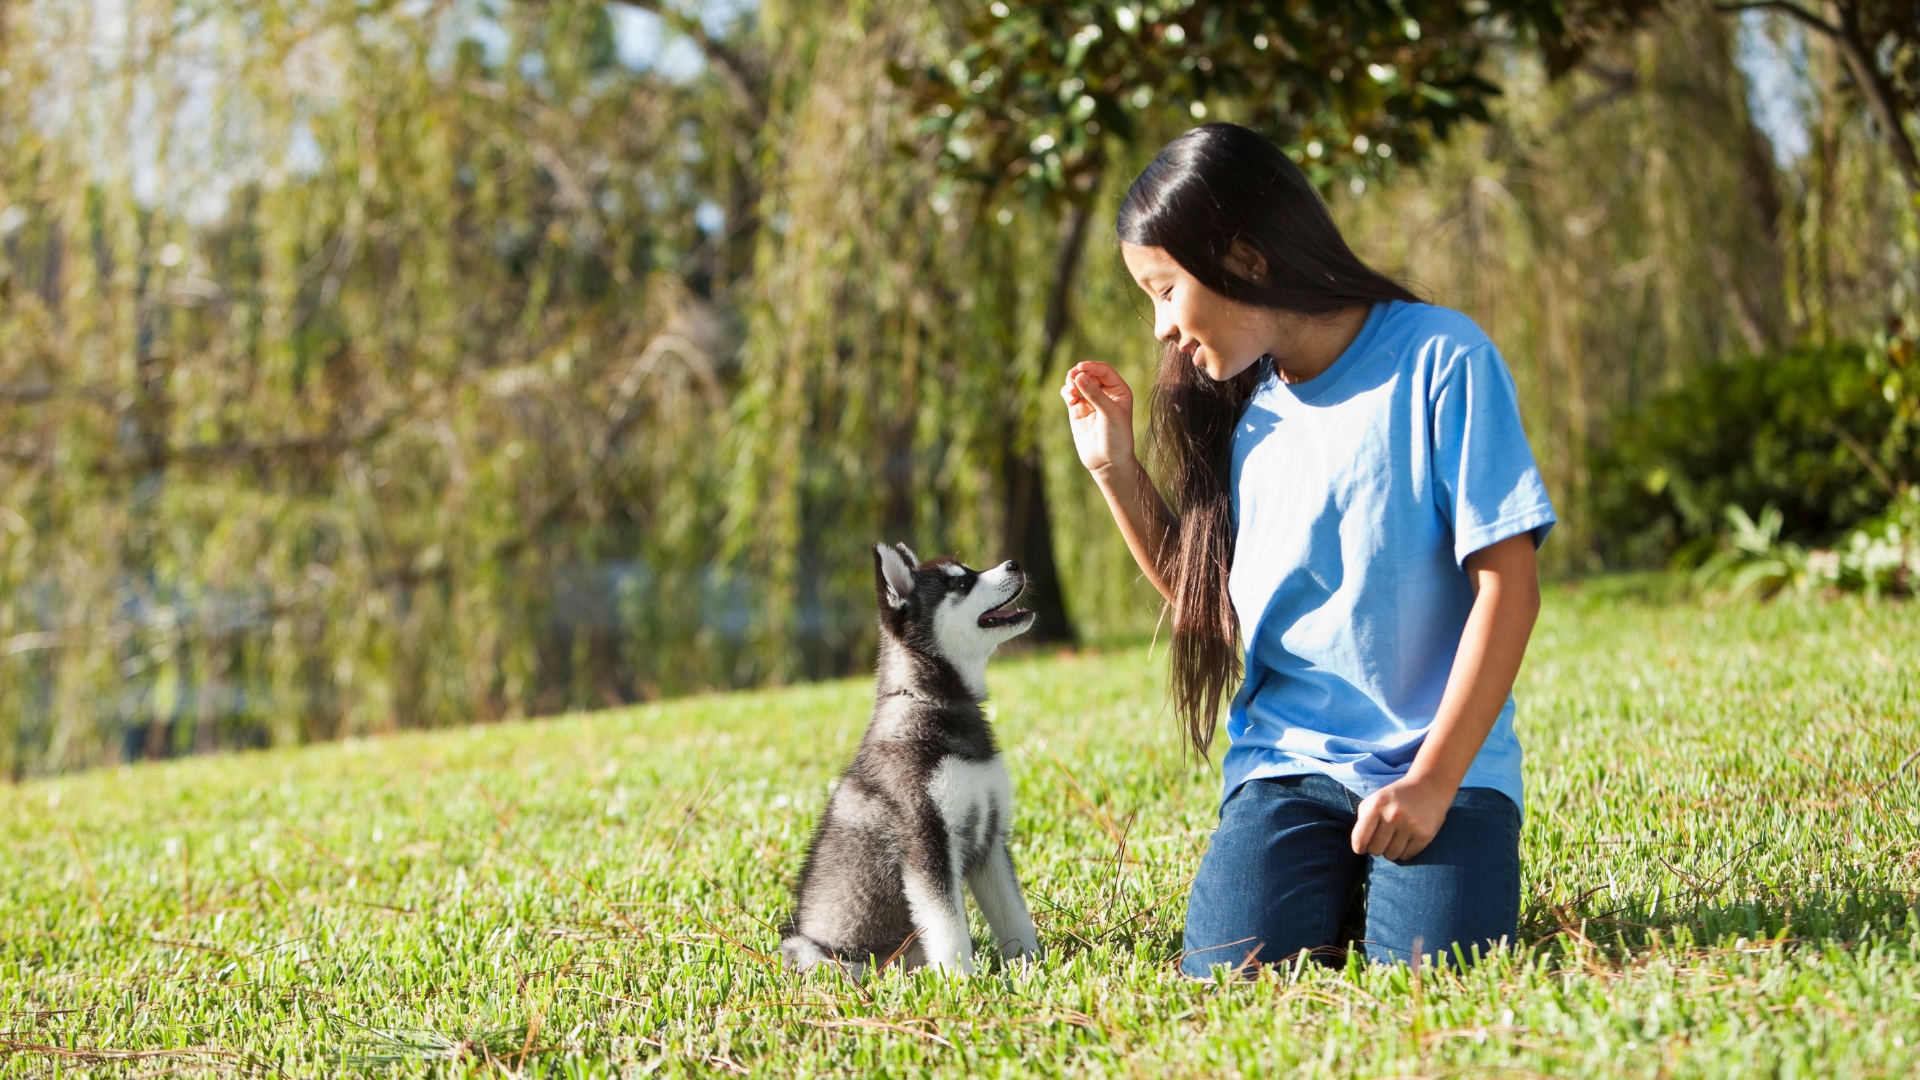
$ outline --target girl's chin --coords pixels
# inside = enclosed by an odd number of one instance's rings
[[[1224,362],[1218,357],[1210,352],[1196,352],[1192,360],[1193,366],[1214,382],[1227,382],[1238,376],[1258,362],[1258,359],[1235,365]]]

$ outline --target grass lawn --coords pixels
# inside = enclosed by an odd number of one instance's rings
[[[949,978],[926,972],[851,985],[830,971],[796,979],[768,959],[811,823],[864,725],[871,692],[863,681],[700,699],[537,722],[103,771],[13,786],[0,805],[0,1076],[280,1073],[819,1074],[1900,1076],[1920,1074],[1920,763],[1894,771],[1920,744],[1920,607],[1846,602],[1717,607],[1659,598],[1646,582],[1604,581],[1552,592],[1519,691],[1527,766],[1524,949],[1459,977],[1404,968],[1273,971],[1250,983],[1208,986],[1174,973],[1186,886],[1212,824],[1219,777],[1183,759],[1162,701],[1163,661],[1138,650],[1003,661],[989,673],[1016,794],[1015,856],[1050,957],[1036,969]]]

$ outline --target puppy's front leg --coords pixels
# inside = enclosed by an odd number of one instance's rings
[[[912,919],[920,934],[920,942],[928,965],[944,970],[956,970],[969,975],[973,972],[971,941],[965,915],[964,900],[958,879],[941,871],[945,868],[908,867],[905,874],[905,890]]]
[[[1044,956],[1028,909],[1024,901],[1004,838],[999,838],[994,841],[993,849],[967,877],[975,899],[993,931],[1003,957],[1010,961],[1017,959],[1038,960]]]

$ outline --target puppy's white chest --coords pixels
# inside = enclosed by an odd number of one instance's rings
[[[960,842],[963,852],[983,848],[993,837],[1006,835],[1010,828],[1011,806],[1011,783],[1002,759],[998,755],[983,761],[970,761],[953,755],[942,760],[928,780],[929,794],[945,823],[951,838]]]

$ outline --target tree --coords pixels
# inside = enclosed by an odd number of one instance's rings
[[[949,15],[951,35],[965,44],[950,56],[895,70],[896,81],[907,88],[941,170],[990,192],[1006,188],[1025,193],[1062,218],[1040,349],[1041,370],[1049,370],[1070,325],[1069,303],[1087,235],[1092,200],[1115,153],[1188,118],[1229,115],[1274,137],[1323,186],[1342,176],[1363,178],[1415,160],[1462,122],[1487,120],[1487,105],[1501,90],[1481,70],[1488,45],[1520,35],[1538,44],[1556,74],[1578,62],[1589,40],[1634,24],[1656,5],[1654,0],[1582,3],[1565,0],[1502,0],[1471,5],[1443,0],[1223,0],[1166,0],[1163,6],[1064,1],[959,4]],[[1008,409],[1005,438],[1017,448],[1004,478],[1010,549],[1037,572],[1042,627],[1072,637],[1058,585],[1042,474],[1030,434],[1019,429],[1023,410]]]
[[[100,760],[532,713],[728,683],[730,646],[699,619],[718,471],[700,451],[725,431],[727,339],[712,311],[746,261],[700,224],[702,200],[738,190],[728,89],[711,78],[680,84],[617,64],[609,15],[599,0],[561,0],[498,11],[493,44],[465,35],[484,23],[459,8],[264,1],[183,6],[180,20],[127,16],[140,32],[104,37],[70,4],[27,5],[0,44],[0,499],[0,772],[18,774]]]
[[[1914,138],[1907,125],[1920,115],[1920,0],[1830,0],[1818,6],[1795,0],[1724,0],[1714,5],[1721,12],[1766,11],[1782,13],[1830,41],[1845,63],[1855,87],[1874,118],[1911,195],[1920,200],[1920,159],[1916,158]]]

